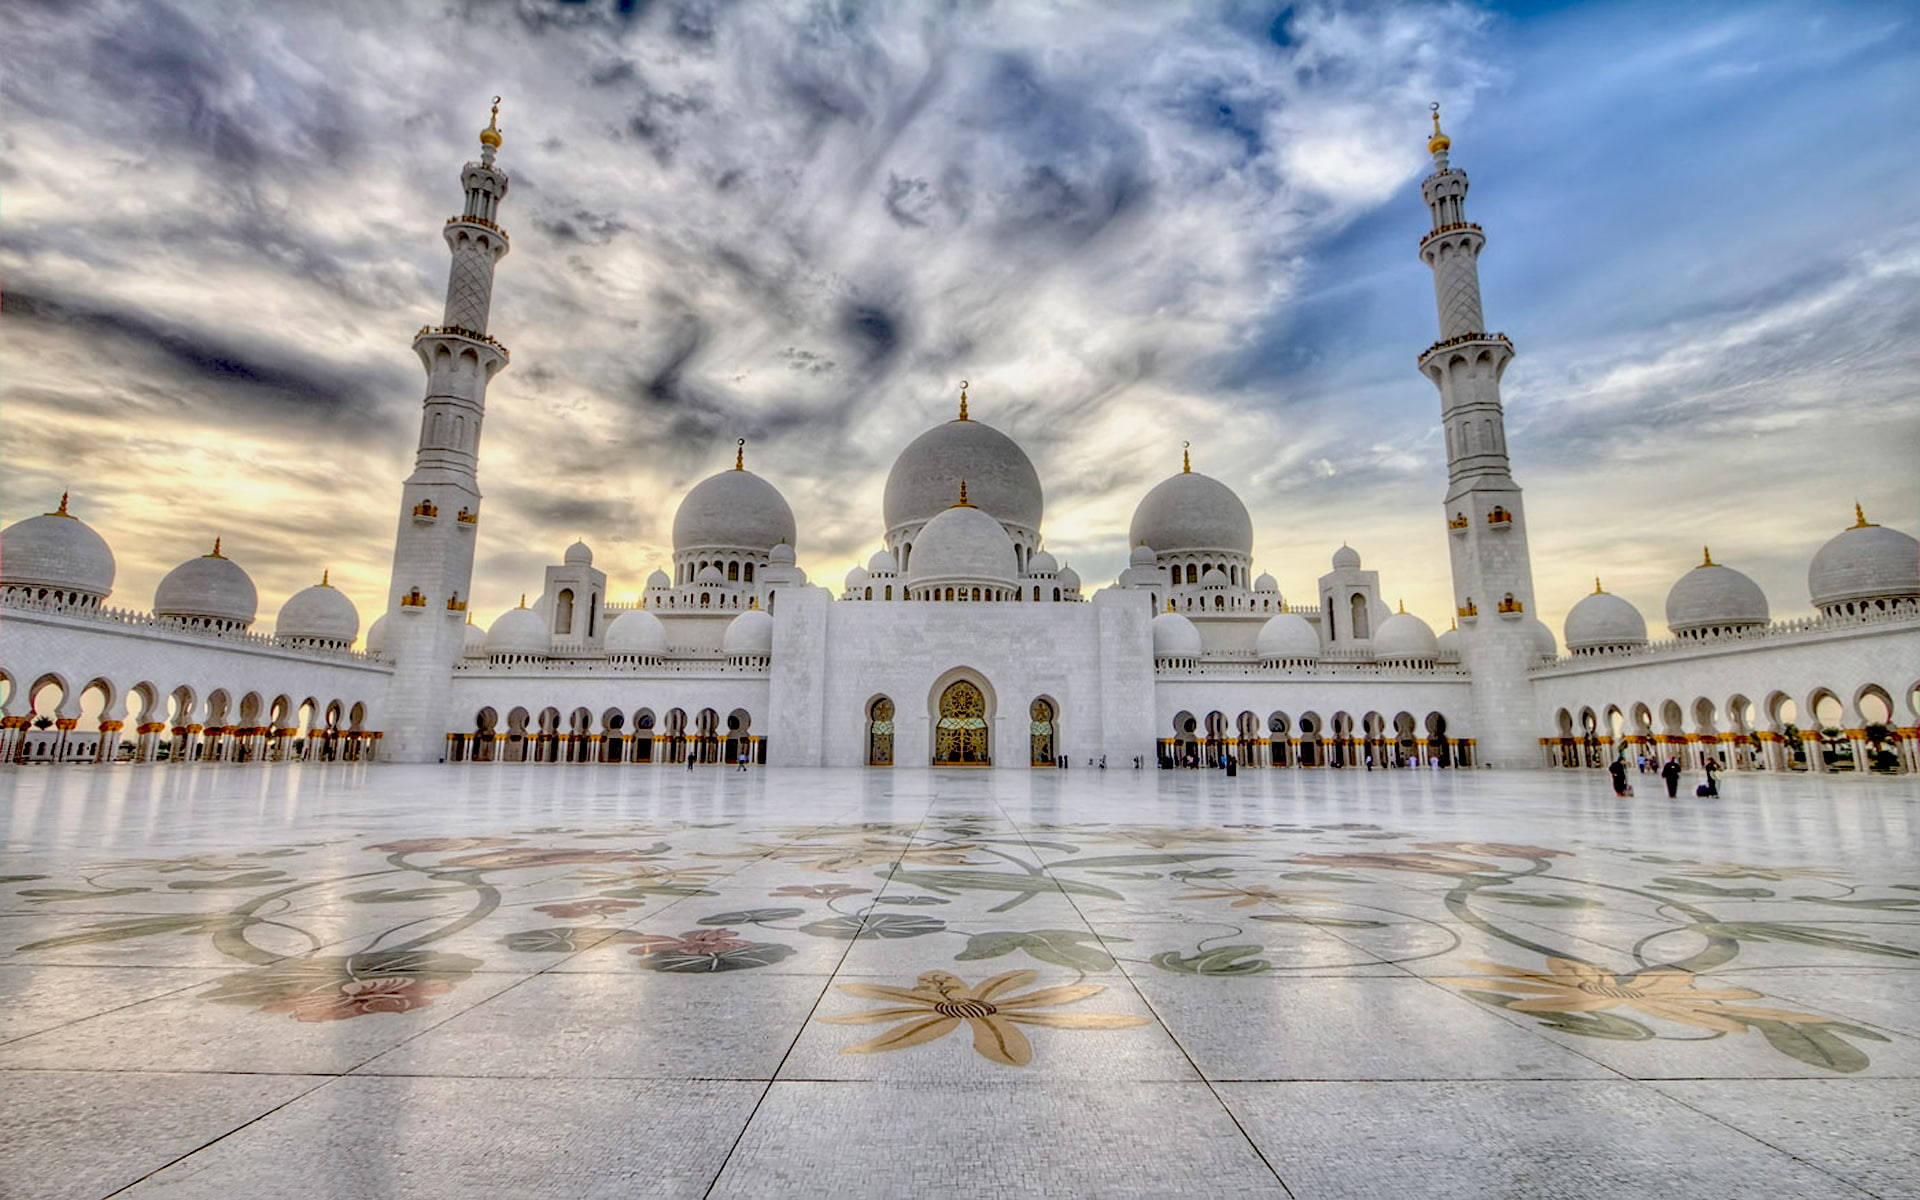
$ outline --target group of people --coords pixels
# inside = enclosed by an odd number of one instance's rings
[[[1683,770],[1676,758],[1669,756],[1663,764],[1643,754],[1636,758],[1637,772],[1644,775],[1651,770],[1664,781],[1668,798],[1676,798]],[[1722,767],[1717,758],[1708,755],[1704,762],[1704,781],[1696,787],[1696,796],[1715,798],[1719,796],[1718,775]],[[1615,758],[1608,768],[1612,781],[1614,793],[1618,796],[1632,796],[1634,792],[1627,779],[1627,761],[1624,754]]]

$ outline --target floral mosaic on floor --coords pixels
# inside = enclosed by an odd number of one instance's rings
[[[705,976],[778,966],[808,941],[915,940],[931,967],[899,985],[841,982],[840,991],[884,1006],[819,1021],[889,1026],[877,1036],[841,1047],[849,1055],[912,1049],[967,1027],[977,1053],[998,1064],[1026,1066],[1035,1054],[1025,1029],[1116,1030],[1150,1024],[1151,1017],[1078,1007],[1142,970],[1216,980],[1344,965],[1405,966],[1450,955],[1476,934],[1501,957],[1458,959],[1465,972],[1427,977],[1474,1001],[1561,1034],[1605,1040],[1707,1043],[1756,1034],[1778,1053],[1831,1072],[1859,1072],[1885,1034],[1835,1017],[1772,1004],[1728,975],[1745,949],[1772,942],[1864,962],[1920,959],[1920,884],[1855,882],[1845,871],[1679,859],[1611,846],[1548,847],[1490,842],[1434,841],[1366,824],[1193,827],[1087,823],[1033,826],[975,813],[915,824],[765,827],[724,822],[517,830],[508,835],[295,845],[260,851],[101,862],[62,882],[35,875],[0,876],[16,900],[40,912],[85,907],[106,918],[16,947],[24,955],[142,939],[199,936],[242,969],[208,987],[202,998],[312,1023],[403,1013],[435,1004],[487,964],[446,944],[479,928],[512,968],[539,970],[586,951],[624,952],[634,970]],[[315,912],[341,905],[406,913],[375,934],[330,943]],[[1585,917],[1650,927],[1612,957],[1561,927]],[[1298,957],[1279,929],[1313,930],[1347,957],[1334,962]],[[1066,903],[1081,919],[1038,925],[1019,916],[1037,898]],[[750,886],[769,903],[704,912],[699,901]],[[224,907],[186,912],[133,899],[216,897]],[[1076,975],[1045,987],[1027,961]],[[972,963],[1013,967],[970,984]],[[316,871],[364,855],[363,869]]]

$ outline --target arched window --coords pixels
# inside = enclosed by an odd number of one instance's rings
[[[936,765],[989,765],[989,734],[984,695],[978,686],[964,679],[950,684],[942,693],[939,700],[934,759]]]
[[[574,594],[571,589],[561,589],[556,598],[553,632],[557,635],[569,634],[572,630],[574,610]]]
[[[598,600],[597,593],[590,593],[587,617],[587,636],[591,639],[596,633]]]
[[[891,585],[887,585],[884,589],[884,599],[890,602],[893,598]]]
[[[738,561],[730,561],[727,566],[727,579],[731,582],[738,582],[740,577],[740,565]]]
[[[754,576],[755,564],[751,562],[746,562],[743,568],[743,577],[744,581],[749,583],[754,581]]]
[[[867,586],[864,590],[864,599],[869,601],[873,599],[873,590],[871,586]]]
[[[1055,709],[1051,702],[1044,698],[1035,699],[1030,708],[1030,765],[1037,767],[1050,767],[1056,765],[1057,750],[1055,744]]]
[[[1059,587],[1052,588],[1052,597],[1053,601],[1058,602],[1062,600],[1062,591]]]
[[[868,766],[893,766],[893,750],[895,707],[890,699],[883,696],[872,701],[868,710]]]
[[[1364,639],[1370,637],[1368,609],[1365,596],[1357,592],[1350,596],[1350,627],[1353,638]]]

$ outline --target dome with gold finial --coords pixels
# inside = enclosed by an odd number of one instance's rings
[[[1766,625],[1770,618],[1769,606],[1763,591],[1751,578],[1736,570],[1713,562],[1709,549],[1703,547],[1703,561],[1674,584],[1666,599],[1665,608],[1669,629],[1676,636],[1701,638]]]
[[[497,119],[501,100],[501,96],[494,96],[492,105],[489,125],[479,132],[479,139],[482,144],[492,149],[498,149],[502,143],[502,136],[497,125]]]
[[[1920,599],[1920,542],[1902,531],[1867,521],[1861,506],[1855,503],[1856,522],[1825,543],[1815,554],[1808,570],[1808,586],[1812,604],[1827,616],[1867,609],[1884,608],[1887,604]]]
[[[744,467],[744,439],[737,439],[735,466],[705,479],[690,489],[677,510],[672,529],[672,540],[676,554],[696,550],[735,550],[765,553],[779,543],[795,544],[797,536],[793,512],[779,490],[767,480]]]
[[[1245,556],[1251,555],[1253,535],[1251,518],[1244,504],[1226,484],[1191,469],[1190,452],[1183,450],[1183,468],[1148,491],[1134,511],[1127,539],[1135,546],[1148,545],[1160,557],[1207,552],[1220,552]]]
[[[1584,597],[1571,608],[1562,626],[1567,650],[1574,654],[1594,653],[1607,650],[1647,645],[1648,637],[1646,622],[1637,609],[1624,598],[1604,591],[1596,577],[1594,592]]]
[[[1017,562],[1014,544],[997,518],[969,500],[967,483],[962,480],[957,499],[926,523],[915,541],[906,572],[910,598],[931,597],[949,587],[968,594],[977,586],[996,599],[1011,594],[1016,582]]]
[[[1429,154],[1436,154],[1450,149],[1450,140],[1441,129],[1439,112],[1440,106],[1438,102],[1432,102],[1430,106],[1432,121],[1432,135],[1428,144]]]
[[[1037,535],[1044,509],[1041,482],[1029,458],[1011,438],[991,426],[969,416],[964,385],[958,416],[921,434],[900,453],[889,472],[884,489],[883,512],[888,534],[917,522],[930,521],[951,505],[960,480],[968,480],[972,503],[1000,522]]]
[[[156,588],[153,604],[154,615],[215,628],[244,629],[254,621],[257,609],[257,591],[248,573],[222,553],[220,538],[216,538],[210,553],[186,560],[167,574]]]
[[[105,540],[87,524],[68,512],[68,497],[63,492],[57,510],[27,518],[0,531],[0,588],[34,599],[42,598],[93,607],[110,594],[116,571],[115,559]]]
[[[280,609],[275,624],[275,638],[292,644],[339,648],[351,646],[359,632],[358,610],[344,592],[330,585],[330,572],[323,572],[322,581],[291,596]]]

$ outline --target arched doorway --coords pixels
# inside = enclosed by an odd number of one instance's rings
[[[988,765],[990,761],[986,697],[978,685],[965,678],[950,683],[939,695],[933,765]]]
[[[1058,753],[1055,741],[1055,724],[1057,713],[1051,701],[1043,697],[1034,700],[1030,707],[1030,765],[1036,767],[1055,767]]]
[[[869,766],[893,766],[895,706],[889,697],[882,696],[873,700],[868,707],[867,760]]]

